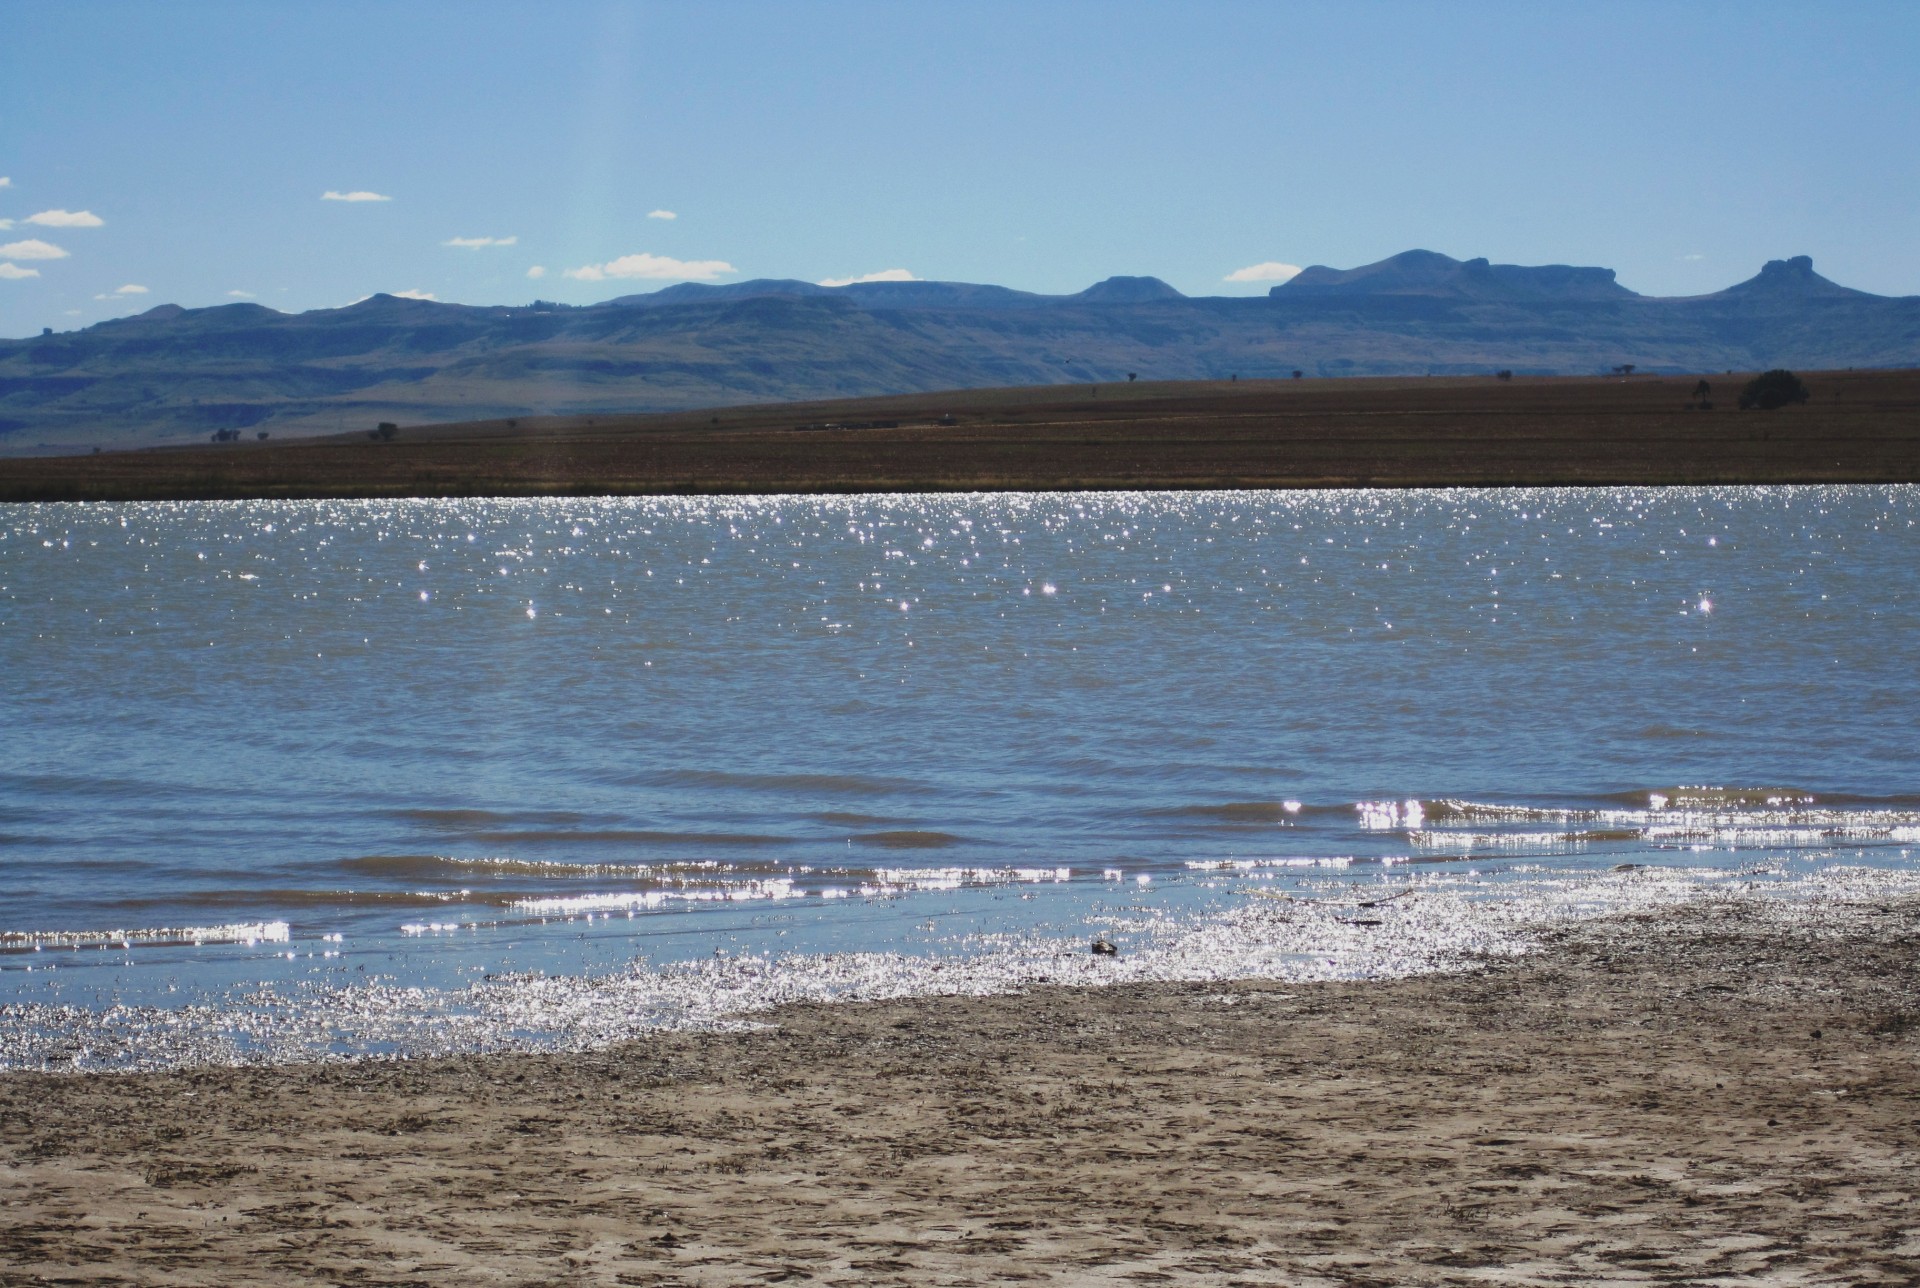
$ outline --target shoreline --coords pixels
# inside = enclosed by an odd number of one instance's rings
[[[0,457],[0,501],[189,500],[820,494],[932,492],[1903,483],[1920,481],[1920,369],[1804,372],[1813,400],[1772,412],[1735,410],[1734,395],[1750,373],[1713,373],[1719,401],[1708,411],[1689,401],[1694,376],[1373,379],[1156,383],[973,390],[820,403],[755,405],[688,412],[535,417],[402,427],[388,440],[363,432],[324,437],[106,451],[91,455]]]
[[[799,1005],[753,1017],[775,1026],[742,1033],[667,1032],[600,1052],[98,1075],[0,1074],[0,1283],[241,1279],[313,1284],[355,1280],[678,1283],[1240,1282],[1444,1284],[1688,1279],[1864,1284],[1910,1282],[1920,1265],[1920,1222],[1910,1214],[1919,1155],[1920,897],[1800,902],[1731,895],[1547,928],[1544,950],[1461,973],[1354,982],[1232,981],[1037,988],[1021,994]]]

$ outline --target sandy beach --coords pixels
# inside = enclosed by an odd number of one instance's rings
[[[111,1076],[0,1077],[0,1283],[307,1284],[1161,1283],[1298,1285],[1656,1283],[1912,1284],[1920,1275],[1920,966],[1920,901],[1806,907],[1731,897],[1554,932],[1543,952],[1471,972],[1383,983],[1159,985],[789,1009],[751,1033],[665,1035],[602,1053]]]

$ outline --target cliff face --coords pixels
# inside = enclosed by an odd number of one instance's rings
[[[1263,298],[1188,298],[1154,278],[1114,278],[1074,295],[1046,296],[968,283],[880,282],[832,288],[785,280],[677,287],[589,306],[477,307],[376,296],[345,308],[286,315],[250,303],[191,310],[169,305],[76,332],[0,343],[0,452],[203,439],[221,429],[283,436],[369,428],[380,419],[411,423],[557,413],[611,413],[990,386],[1162,379],[1486,372],[1591,373],[1629,362],[1644,371],[1920,365],[1920,297],[1882,298],[1824,280],[1805,257],[1771,262],[1753,279],[1712,295],[1683,299],[1644,298],[1619,286],[1608,268],[1499,265],[1416,251],[1358,269],[1310,268]]]

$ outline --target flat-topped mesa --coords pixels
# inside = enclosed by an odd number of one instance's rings
[[[1560,265],[1528,266],[1490,263],[1485,257],[1462,261],[1434,251],[1411,250],[1377,262],[1344,271],[1316,264],[1268,292],[1276,300],[1322,297],[1419,296],[1498,301],[1613,301],[1638,298],[1636,293],[1616,283],[1614,269]]]
[[[1812,299],[1876,299],[1880,297],[1838,284],[1816,273],[1810,256],[1802,255],[1788,259],[1768,261],[1756,276],[1704,298],[1724,298],[1756,302],[1775,299],[1785,302],[1797,302]]]

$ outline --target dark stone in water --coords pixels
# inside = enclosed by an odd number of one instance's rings
[[[1114,957],[1118,956],[1118,947],[1103,936],[1094,938],[1090,946],[1090,951],[1093,955]]]

